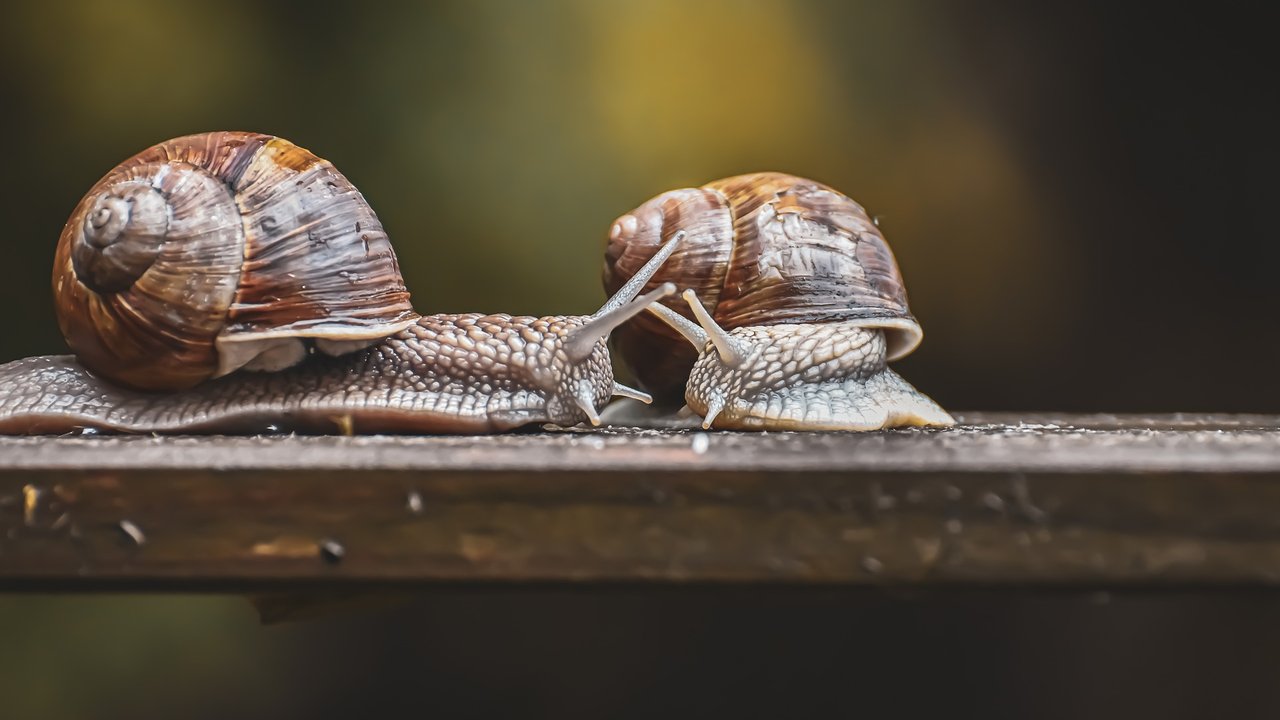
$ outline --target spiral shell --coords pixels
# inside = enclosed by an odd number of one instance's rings
[[[53,284],[59,326],[72,350],[89,370],[121,385],[147,390],[180,390],[246,366],[272,370],[296,362],[307,353],[307,340],[332,354],[361,346],[404,329],[416,319],[391,246],[377,217],[356,188],[328,162],[283,139],[251,132],[216,132],[178,138],[154,146],[121,163],[97,183],[78,204],[62,232],[55,257]]]
[[[686,230],[686,240],[645,288],[667,281],[694,290],[717,322],[727,330],[747,326],[848,321],[885,330],[889,361],[914,351],[923,336],[919,324],[909,312],[904,284],[892,252],[880,231],[859,203],[821,183],[781,173],[758,173],[722,179],[702,186],[665,192],[617,219],[611,228],[602,275],[607,293],[621,286],[675,231]],[[622,357],[642,384],[656,395],[673,401],[681,397],[697,351],[661,320],[648,314],[619,329],[613,336]],[[691,318],[687,305],[670,299],[663,304]]]

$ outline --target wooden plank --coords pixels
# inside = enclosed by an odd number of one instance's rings
[[[969,413],[961,427],[947,430],[900,430],[869,434],[719,433],[614,430],[537,433],[491,437],[0,438],[0,589],[81,591],[137,589],[247,591],[315,586],[407,586],[445,582],[746,582],[755,583],[1092,585],[1097,586],[1274,585],[1280,582],[1280,416],[1013,416]]]

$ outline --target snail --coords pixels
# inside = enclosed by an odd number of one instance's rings
[[[895,426],[947,426],[955,423],[948,413],[886,366],[916,349],[924,333],[909,311],[904,283],[892,252],[876,224],[858,203],[824,184],[781,173],[758,173],[717,180],[701,187],[675,190],[656,196],[612,223],[602,274],[606,290],[615,290],[639,276],[639,270],[674,232],[685,232],[684,243],[646,285],[672,282],[683,289],[684,308],[674,302],[649,307],[651,313],[615,333],[615,346],[642,386],[661,401],[678,403],[680,396],[708,429],[869,430]]]
[[[675,288],[662,283],[637,300],[640,289],[676,247],[677,236],[592,316],[525,317],[502,314],[450,314],[419,316],[412,307],[392,248],[376,216],[357,189],[328,162],[281,138],[246,132],[217,132],[179,138],[155,145],[114,168],[81,199],[62,232],[55,257],[53,280],[58,323],[74,356],[33,357],[0,365],[0,433],[62,433],[81,429],[159,433],[304,431],[478,433],[502,431],[533,423],[599,423],[597,408],[617,394],[648,402],[647,394],[615,383],[606,340],[612,330]]]

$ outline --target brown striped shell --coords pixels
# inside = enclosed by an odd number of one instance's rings
[[[89,370],[119,384],[144,390],[178,390],[244,367],[277,368],[297,361],[306,351],[303,340],[315,341],[328,352],[340,352],[395,333],[416,321],[394,252],[379,221],[357,189],[328,162],[281,138],[246,132],[216,132],[178,138],[153,146],[118,165],[87,192],[64,227],[56,253],[53,280],[58,323],[70,347]]]
[[[717,322],[727,330],[745,326],[849,321],[886,330],[889,360],[907,355],[919,344],[923,332],[909,311],[904,284],[890,248],[873,221],[857,202],[821,183],[781,173],[757,173],[718,180],[702,186],[665,192],[617,219],[611,229],[602,273],[606,292],[613,293],[675,232],[685,230],[687,237],[645,289],[666,281],[695,291]],[[614,339],[625,362],[649,391],[672,402],[680,398],[697,350],[657,317],[646,313],[614,332]],[[663,301],[668,307],[692,319],[688,306],[677,298]]]

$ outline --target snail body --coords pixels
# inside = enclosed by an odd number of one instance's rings
[[[61,433],[86,428],[115,432],[261,432],[271,428],[326,432],[492,433],[542,421],[566,425],[599,421],[596,409],[616,394],[648,402],[648,395],[615,383],[606,340],[612,330],[675,289],[662,283],[637,301],[636,297],[679,240],[664,248],[596,313],[588,316],[420,315],[413,310],[386,233],[363,197],[331,164],[280,138],[252,133],[209,133],[163,142],[124,162],[95,185],[75,209],[58,243],[53,283],[60,326],[75,356],[35,357],[0,365],[0,433]]]
[[[652,315],[620,330],[615,339],[623,358],[644,387],[668,402],[681,398],[710,427],[741,429],[865,430],[902,425],[951,425],[952,417],[886,365],[917,348],[924,334],[908,307],[905,286],[891,250],[873,221],[856,201],[820,183],[780,173],[759,173],[722,179],[703,186],[663,193],[616,220],[612,227],[604,265],[605,289],[621,286],[675,232],[687,233],[681,247],[649,283],[671,282],[684,289],[683,302],[651,306]]]
[[[0,433],[59,434],[83,428],[130,433],[232,433],[282,431],[334,433],[491,433],[544,422],[567,426],[590,420],[615,393],[643,399],[643,395],[614,383],[608,350],[601,336],[587,347],[586,356],[574,357],[566,350],[572,338],[592,324],[591,316],[525,317],[502,314],[425,315],[410,327],[365,349],[337,357],[318,355],[282,371],[233,373],[181,391],[154,393],[137,391],[100,380],[70,356],[34,357],[0,365]]]

